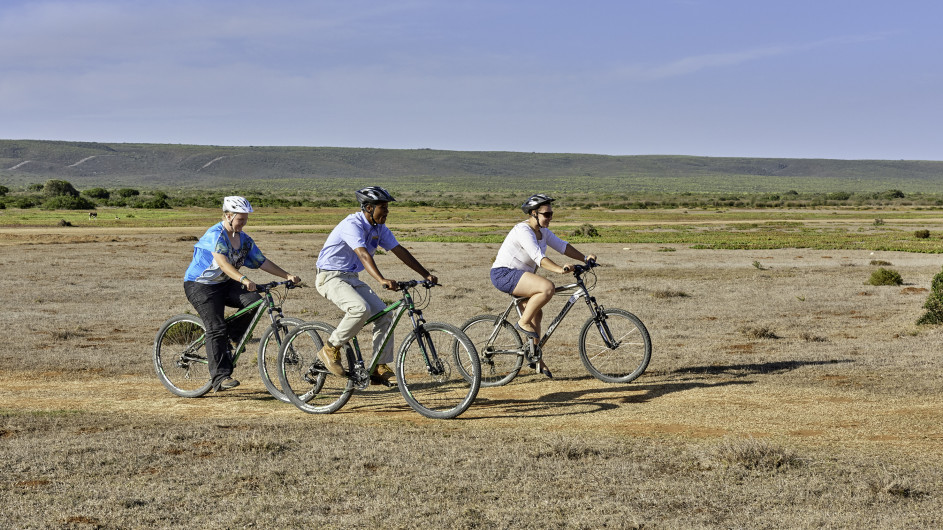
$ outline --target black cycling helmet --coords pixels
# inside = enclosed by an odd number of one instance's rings
[[[355,194],[358,201],[362,206],[369,204],[376,204],[382,202],[394,202],[395,200],[387,190],[378,186],[369,186],[356,191]]]
[[[535,194],[528,198],[521,206],[523,212],[528,215],[542,205],[551,203],[556,200],[544,194]]]

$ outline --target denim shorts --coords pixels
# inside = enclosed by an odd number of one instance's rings
[[[521,278],[526,272],[522,270],[503,267],[495,267],[490,270],[490,275],[492,283],[498,290],[511,295]]]

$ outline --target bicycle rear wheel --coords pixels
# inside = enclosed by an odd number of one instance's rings
[[[457,327],[441,323],[426,323],[420,332],[414,330],[404,339],[397,357],[395,369],[399,389],[408,404],[423,416],[436,419],[450,419],[462,414],[471,404],[477,395],[481,381],[480,362],[474,346],[469,338]]]
[[[324,322],[308,322],[292,329],[285,338],[279,351],[276,371],[278,375],[282,391],[289,401],[304,412],[325,414],[334,412],[342,407],[350,398],[354,388],[353,381],[347,377],[339,377],[331,374],[317,356],[317,352],[321,349],[334,328]],[[350,368],[350,361],[346,355],[341,355],[341,363],[347,372]]]
[[[495,315],[479,315],[470,319],[462,326],[462,330],[474,344],[481,362],[481,387],[487,387],[500,386],[506,384],[516,377],[523,365],[523,342],[519,334],[510,323],[502,319],[499,326],[497,322],[500,317]],[[489,340],[497,327],[498,332],[495,338],[489,345]]]
[[[260,339],[257,361],[260,377],[266,388],[276,399],[288,403],[289,401],[286,395],[282,392],[277,373],[277,357],[281,345],[276,338],[275,331],[277,326],[279,339],[283,342],[289,331],[295,327],[304,323],[301,319],[286,317],[279,319],[263,333]]]
[[[169,318],[160,328],[155,338],[153,350],[153,360],[156,373],[162,384],[174,394],[183,397],[201,397],[211,389],[211,382],[205,348],[205,328],[202,321],[198,316],[183,314]]]
[[[641,375],[648,365],[651,357],[652,347],[650,336],[645,326],[635,315],[620,309],[606,309],[602,311],[604,317],[598,322],[592,318],[587,320],[580,332],[578,345],[582,362],[591,375],[602,381],[612,383],[626,383],[632,381]],[[613,343],[611,348],[603,339],[601,327],[609,330]]]

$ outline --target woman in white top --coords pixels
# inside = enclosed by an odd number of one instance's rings
[[[529,217],[512,228],[499,250],[491,271],[491,279],[494,286],[501,291],[515,296],[529,298],[523,305],[522,315],[515,327],[536,343],[540,336],[542,309],[551,299],[555,291],[555,286],[551,281],[534,273],[539,266],[556,273],[569,273],[574,269],[571,264],[560,266],[546,256],[547,246],[572,259],[585,262],[589,259],[595,259],[594,255],[585,255],[558,237],[548,228],[553,215],[551,204],[555,199],[543,194],[536,194],[527,199],[520,208]],[[552,374],[541,361],[536,368],[545,375],[552,378]]]

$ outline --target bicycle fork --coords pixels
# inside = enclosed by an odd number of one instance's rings
[[[439,377],[446,373],[445,367],[437,353],[432,337],[424,327],[425,322],[421,310],[415,309],[410,312],[410,319],[412,320],[419,348],[423,355],[428,374],[434,377]]]
[[[611,350],[618,348],[621,342],[614,338],[607,322],[607,318],[603,307],[597,304],[594,297],[587,297],[586,302],[593,316],[593,320],[605,345]]]

